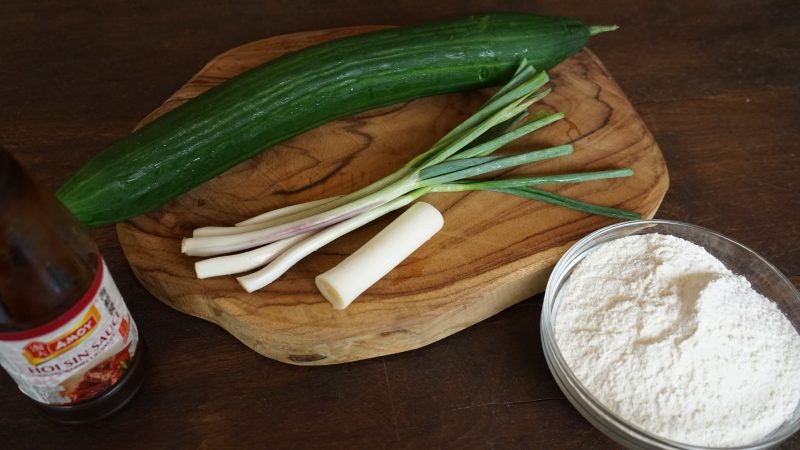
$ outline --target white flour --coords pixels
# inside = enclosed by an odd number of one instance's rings
[[[750,443],[770,433],[791,416],[800,399],[800,336],[774,303],[754,291],[745,279],[732,273],[701,247],[674,236],[649,234],[625,237],[602,245],[581,261],[564,286],[555,325],[556,339],[566,361],[575,375],[596,398],[621,417],[656,435],[687,444],[706,446],[732,446]]]

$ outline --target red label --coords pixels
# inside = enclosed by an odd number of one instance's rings
[[[118,331],[123,338],[127,340],[130,329],[130,325],[129,321],[126,319],[120,323]]]
[[[78,303],[52,322],[33,329],[15,333],[0,334],[0,364],[14,379],[24,393],[39,402],[49,404],[68,404],[86,400],[110,388],[123,376],[136,349],[138,338],[136,327],[118,290],[101,259],[98,263],[97,275],[88,292]]]
[[[96,307],[92,306],[83,319],[77,324],[65,333],[52,340],[46,342],[40,341],[32,341],[23,348],[23,355],[32,365],[38,365],[63,353],[76,346],[89,336],[97,326],[100,319],[100,314]]]

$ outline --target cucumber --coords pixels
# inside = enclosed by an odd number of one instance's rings
[[[515,13],[493,13],[368,33],[327,42],[288,54],[257,67],[202,94],[117,142],[90,160],[60,187],[56,195],[74,215],[87,226],[101,226],[124,220],[155,208],[267,148],[328,121],[365,110],[425,96],[496,85],[508,80],[522,59],[526,59],[538,69],[549,69],[584,46],[590,35],[614,28],[606,27],[588,27],[575,19]]]

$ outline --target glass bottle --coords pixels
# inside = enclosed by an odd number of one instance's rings
[[[49,418],[66,423],[81,423],[100,419],[116,411],[131,399],[143,382],[145,365],[143,342],[139,340],[137,328],[94,242],[88,232],[53,195],[39,188],[10,154],[0,148],[0,363],[27,396],[33,399]]]

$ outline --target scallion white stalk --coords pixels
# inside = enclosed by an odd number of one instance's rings
[[[421,189],[396,198],[375,208],[324,229],[288,249],[259,271],[236,278],[241,286],[248,292],[252,292],[261,288],[274,281],[303,258],[339,237],[352,231],[390,212],[405,206],[418,198],[425,193],[428,189]]]
[[[409,208],[365,244],[334,267],[315,278],[315,283],[323,296],[337,309],[344,309],[366,290],[387,274],[427,241],[442,228],[444,222],[441,213],[432,205],[422,202],[416,202]]]
[[[307,232],[265,245],[243,253],[221,256],[202,260],[195,263],[195,270],[197,278],[201,279],[244,272],[256,269],[271,261],[281,253],[298,243],[312,235],[314,232]]]

